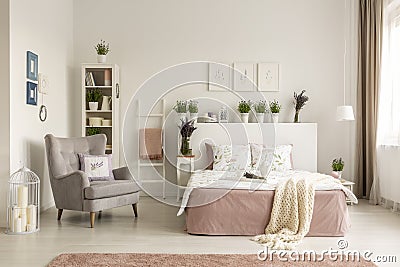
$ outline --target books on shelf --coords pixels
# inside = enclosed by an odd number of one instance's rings
[[[86,86],[95,86],[95,84],[94,77],[92,72],[86,72],[85,77]]]

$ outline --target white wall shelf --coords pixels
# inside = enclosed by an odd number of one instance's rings
[[[114,64],[82,64],[82,120],[82,136],[87,136],[88,129],[93,128],[99,128],[101,133],[105,134],[107,137],[107,145],[111,145],[113,148],[106,148],[105,153],[113,155],[112,159],[113,167],[119,167],[120,161],[120,155],[119,112],[120,99],[119,96],[119,66]],[[111,96],[111,110],[101,110],[102,102],[99,103],[99,110],[89,110],[86,100],[86,96],[88,89],[98,89],[102,92],[103,96]],[[106,119],[112,119],[112,126],[88,126],[89,117],[99,116],[100,115]],[[96,86],[87,86],[85,78],[87,72],[92,72]],[[105,71],[111,71],[111,85],[105,85]]]

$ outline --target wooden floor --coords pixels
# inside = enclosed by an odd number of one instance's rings
[[[177,208],[164,205],[147,197],[141,197],[139,205],[139,218],[134,219],[131,206],[104,211],[100,219],[96,218],[95,229],[89,228],[89,214],[80,212],[64,211],[62,221],[56,221],[57,211],[53,208],[43,213],[41,217],[41,231],[35,234],[20,236],[4,234],[4,228],[0,235],[0,266],[44,266],[60,253],[77,252],[143,252],[158,253],[255,253],[263,247],[249,240],[249,237],[209,236],[194,236],[186,234],[184,230],[184,216],[176,217]],[[383,266],[400,266],[400,216],[381,207],[368,205],[366,201],[361,201],[359,205],[349,207],[352,224],[352,228],[350,232],[345,238],[351,250],[368,250],[377,255],[397,255],[397,263]],[[298,247],[298,251],[311,250],[322,251],[330,248],[337,249],[338,238],[331,238],[314,237],[305,239],[303,243]]]

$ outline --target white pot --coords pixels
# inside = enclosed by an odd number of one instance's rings
[[[271,113],[271,115],[273,123],[279,123],[279,113]]]
[[[106,55],[97,55],[97,62],[100,63],[106,63]]]
[[[332,171],[331,176],[338,179],[341,179],[342,175],[342,171]]]
[[[248,123],[249,117],[249,113],[240,113],[242,123],[243,122],[244,123]]]
[[[181,126],[182,124],[182,120],[185,121],[186,121],[186,113],[177,113],[178,116],[177,121],[178,126]]]
[[[99,103],[97,102],[89,102],[89,110],[98,110],[98,107]]]
[[[195,124],[197,122],[198,114],[199,113],[190,113],[190,120],[194,120]]]
[[[256,113],[257,122],[259,123],[263,123],[264,121],[264,113]]]

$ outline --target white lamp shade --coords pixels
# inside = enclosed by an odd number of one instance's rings
[[[353,109],[353,107],[351,106],[338,106],[337,109],[336,116],[336,120],[339,121],[351,121],[355,120]]]

